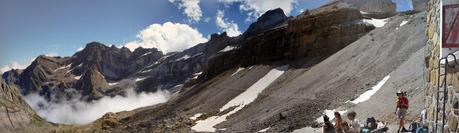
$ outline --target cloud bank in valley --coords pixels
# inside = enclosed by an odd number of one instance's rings
[[[50,102],[46,101],[43,97],[36,94],[30,94],[24,97],[25,99],[30,106],[42,117],[49,121],[57,123],[74,124],[87,124],[103,116],[105,113],[112,112],[129,111],[141,107],[153,105],[166,102],[170,98],[170,93],[167,91],[159,91],[152,93],[135,93],[132,88],[128,90],[126,96],[119,96],[111,97],[107,96],[95,101],[90,102],[86,102],[78,100],[78,98],[73,98],[69,100],[63,100],[55,102]]]

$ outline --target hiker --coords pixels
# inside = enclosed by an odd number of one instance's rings
[[[324,115],[323,118],[324,122],[323,129],[323,133],[335,133],[335,130],[332,124],[329,120],[329,117],[326,115]]]
[[[369,117],[368,119],[367,117],[365,124],[364,122],[364,127],[361,129],[365,129],[365,131],[369,131],[370,132],[376,129],[377,129],[378,125],[376,119],[373,117]]]
[[[356,118],[356,113],[355,111],[351,111],[347,114],[347,118],[350,120],[349,125],[349,133],[359,133],[360,129],[360,124]]]
[[[343,130],[341,124],[343,121],[341,117],[341,114],[338,112],[334,112],[335,120],[335,126],[334,126],[336,133],[343,133]]]
[[[345,121],[344,120],[341,124],[341,125],[343,132],[344,133],[352,133],[354,132],[350,132],[350,128],[348,123]]]
[[[400,90],[395,94],[398,96],[396,104],[396,114],[400,120],[399,125],[398,132],[405,132],[409,131],[404,127],[404,119],[407,112],[407,110],[409,106],[409,102],[405,95],[407,94],[405,93]]]
[[[370,117],[366,119],[366,121],[360,131],[362,133],[384,133],[388,131],[387,123],[384,123],[378,120],[377,121],[374,117]]]

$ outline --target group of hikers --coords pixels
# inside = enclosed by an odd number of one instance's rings
[[[350,111],[346,114],[348,121],[343,120],[339,112],[334,112],[334,117],[335,123],[330,122],[329,116],[325,115],[323,117],[324,124],[323,125],[323,132],[326,133],[383,133],[388,132],[389,128],[387,126],[387,122],[384,122],[377,120],[373,117],[367,118],[365,122],[361,124],[356,118],[357,114],[355,111]],[[400,120],[397,132],[404,132],[423,133],[428,133],[427,127],[423,126],[417,122],[413,122],[407,130],[405,127],[405,118],[409,106],[409,102],[406,96],[406,92],[399,91],[395,94],[397,95],[397,99],[395,113],[398,119]],[[426,115],[424,110],[424,114],[421,113],[421,124],[425,117],[422,115]]]

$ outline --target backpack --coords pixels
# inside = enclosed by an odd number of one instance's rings
[[[363,127],[360,132],[361,133],[371,133],[371,130],[367,127]]]
[[[409,127],[409,131],[412,132],[416,132],[419,127],[419,123],[415,122],[412,122]]]
[[[420,127],[422,128],[418,128],[415,133],[428,133],[428,128],[426,127]]]
[[[369,117],[371,118],[367,118],[365,123],[364,127],[368,128],[370,131],[375,130],[377,127],[377,123],[375,118],[373,117]]]

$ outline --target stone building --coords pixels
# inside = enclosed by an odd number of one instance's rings
[[[430,132],[441,132],[442,130],[445,132],[458,132],[458,123],[459,93],[459,65],[454,62],[453,56],[446,58],[448,62],[445,61],[444,56],[455,51],[443,51],[443,55],[440,51],[441,47],[440,29],[441,27],[441,15],[440,0],[429,0],[427,8],[427,24],[428,48],[426,52],[426,61],[427,73],[426,77],[427,83],[425,103],[427,112],[427,118]]]

